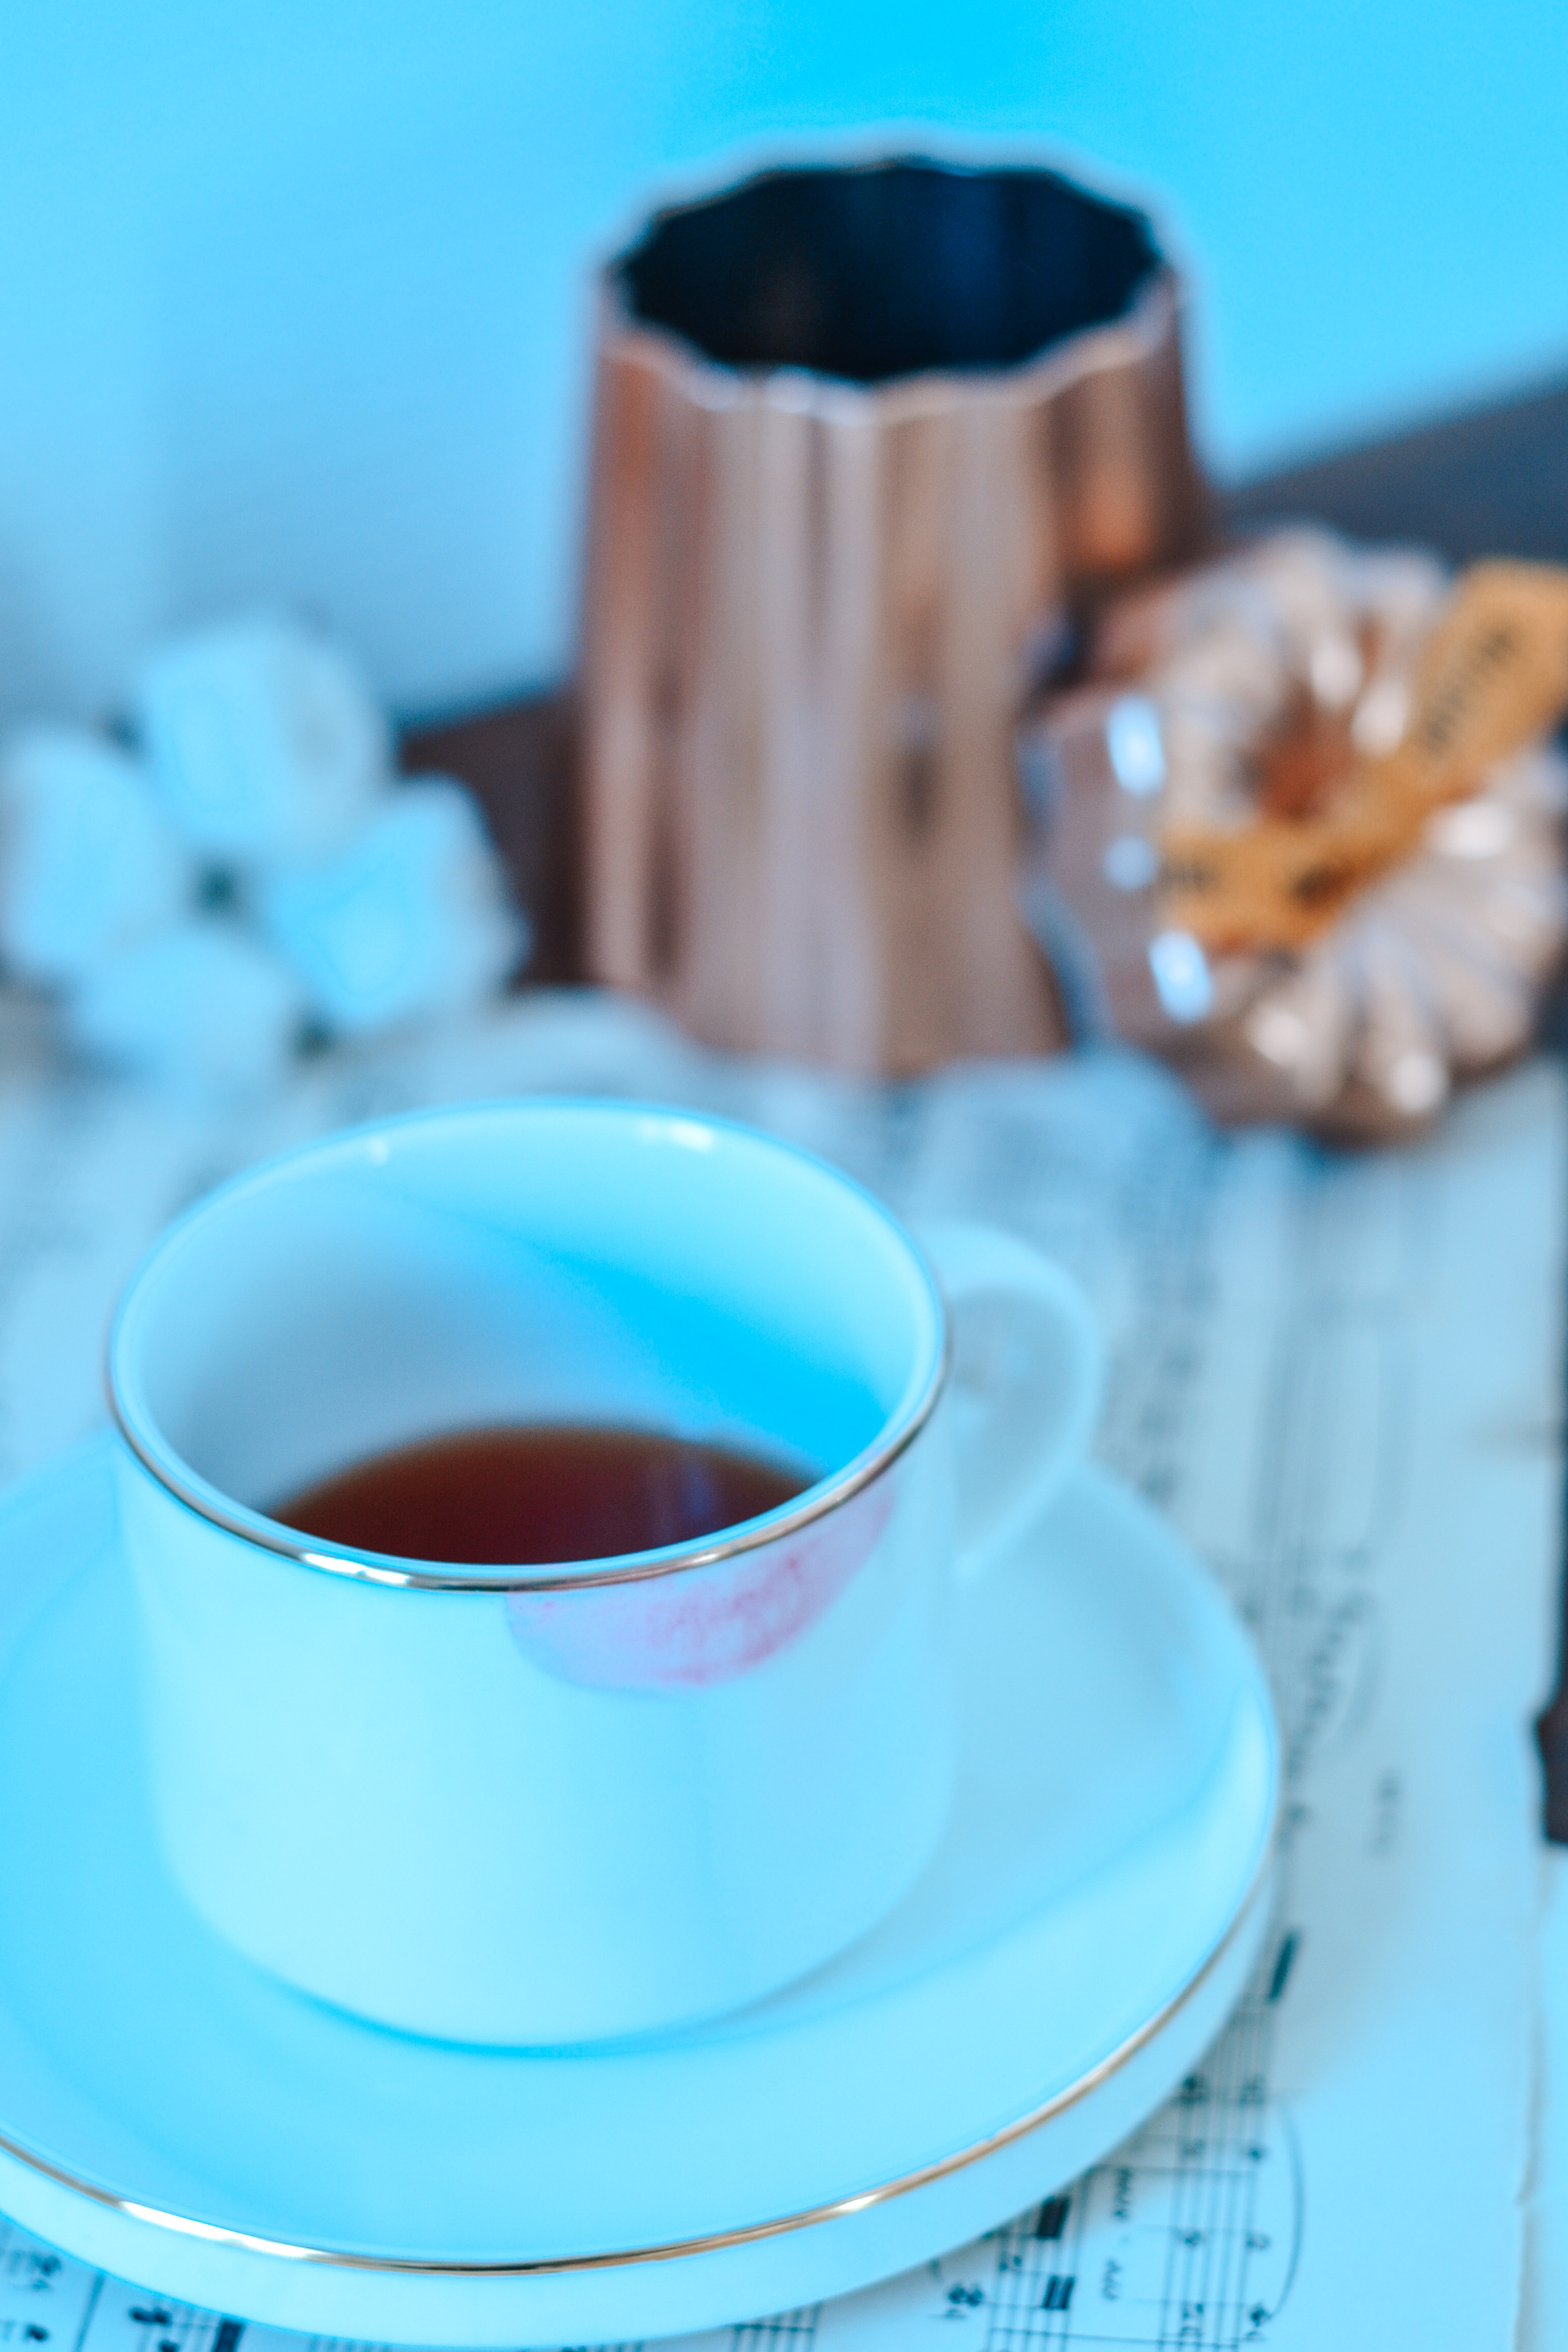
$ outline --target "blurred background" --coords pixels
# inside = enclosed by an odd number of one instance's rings
[[[451,711],[558,677],[572,660],[588,383],[590,264],[627,233],[651,192],[698,187],[783,150],[840,153],[926,144],[947,154],[1049,152],[1106,187],[1148,196],[1194,284],[1190,361],[1198,446],[1222,482],[1551,378],[1568,366],[1568,146],[1562,118],[1568,38],[1560,0],[1391,0],[1258,5],[1258,0],[5,0],[0,42],[0,719],[105,709],[153,636],[268,595],[310,605],[363,654],[374,685],[405,715]]]

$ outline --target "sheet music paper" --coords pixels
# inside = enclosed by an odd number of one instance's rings
[[[145,1240],[180,1203],[259,1151],[343,1121],[426,1101],[529,1089],[628,1093],[745,1117],[826,1153],[906,1211],[981,1214],[1037,1240],[1079,1272],[1100,1309],[1114,1362],[1102,1456],[1175,1520],[1252,1624],[1273,1676],[1288,1748],[1288,1801],[1279,1906],[1256,1981],[1211,2053],[1166,2108],[1094,2170],[989,2238],[899,2280],[824,2306],[685,2340],[686,2352],[905,2352],[923,2342],[994,2352],[1058,2346],[1499,2348],[1514,2341],[1530,2138],[1539,1877],[1528,1719],[1543,1685],[1557,1556],[1559,1314],[1564,1233],[1563,1087],[1553,1069],[1530,1067],[1463,1102],[1434,1143],[1410,1153],[1343,1160],[1281,1134],[1217,1137],[1167,1076],[1127,1055],[963,1070],[888,1090],[702,1054],[637,1010],[574,996],[533,1000],[418,1045],[319,1065],[275,1104],[226,1116],[62,1075],[25,1034],[0,1094],[0,1475],[16,1475],[97,1423],[102,1331],[114,1294]],[[0,2223],[0,2347],[19,2351],[282,2352],[302,2340],[182,2307],[93,2273]]]

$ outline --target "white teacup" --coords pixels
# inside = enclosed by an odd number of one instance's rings
[[[923,1252],[873,1197],[805,1153],[724,1122],[633,1106],[538,1101],[438,1111],[345,1134],[268,1162],[200,1202],[157,1243],[127,1289],[110,1344],[123,1526],[140,1604],[145,1722],[154,1801],[169,1864],[195,1907],[248,1957],[308,1992],[391,2026],[479,2043],[562,2044],[661,2028],[748,2003],[848,1946],[896,1902],[932,1853],[948,1805],[954,1747],[943,1625],[954,1574],[998,1549],[1042,1507],[1087,1440],[1100,1396],[1099,1350],[1087,1305],[1067,1276],[1023,1244],[977,1227],[934,1230]],[[816,1481],[778,1509],[688,1545],[559,1567],[469,1567],[354,1551],[292,1531],[268,1507],[348,1465],[437,1433],[510,1423],[631,1424],[806,1461]]]

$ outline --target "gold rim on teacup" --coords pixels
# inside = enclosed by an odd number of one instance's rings
[[[320,1547],[262,1513],[226,1509],[220,1500],[184,1480],[142,1442],[121,1403],[110,1370],[108,1378],[109,1402],[119,1434],[142,1466],[176,1501],[229,1534],[315,1570],[379,1585],[428,1591],[500,1593],[561,1591],[642,1581],[701,1569],[792,1537],[864,1491],[891,1467],[926,1424],[942,1392],[951,1361],[951,1339],[943,1313],[942,1350],[927,1388],[900,1422],[864,1460],[854,1462],[832,1481],[811,1487],[804,1500],[722,1534],[717,1541],[700,1538],[687,1546],[631,1555],[577,1572],[552,1567],[540,1574],[503,1564],[466,1572],[453,1565],[415,1565],[395,1555]]]

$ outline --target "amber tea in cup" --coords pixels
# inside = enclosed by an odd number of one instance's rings
[[[302,1533],[352,1549],[457,1563],[544,1564],[598,1559],[684,1544],[759,1517],[802,1493],[814,1477],[740,1450],[648,1429],[585,1423],[535,1424],[475,1428],[412,1444],[363,1460],[273,1506],[273,1517]]]

